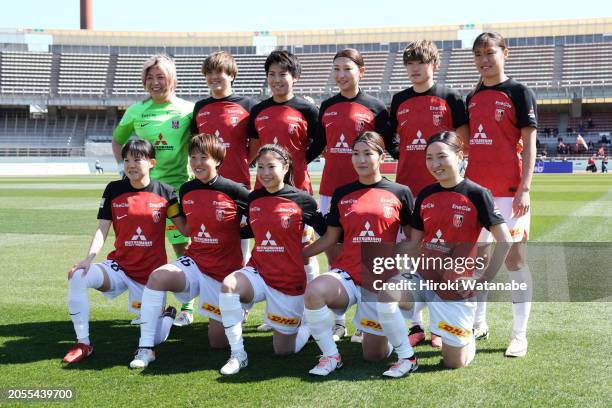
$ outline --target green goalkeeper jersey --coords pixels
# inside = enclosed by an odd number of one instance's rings
[[[113,137],[116,142],[122,145],[126,144],[133,131],[141,139],[149,140],[154,146],[156,154],[156,163],[151,172],[151,177],[174,186],[177,192],[180,187],[188,178],[188,144],[191,137],[190,126],[194,104],[176,97],[170,103],[156,104],[150,99],[129,106],[119,124],[113,133]]]

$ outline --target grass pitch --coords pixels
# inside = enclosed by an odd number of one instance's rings
[[[127,367],[138,342],[139,328],[130,326],[126,295],[111,302],[91,290],[91,338],[95,348],[94,357],[72,367],[65,366],[60,360],[75,339],[66,304],[66,270],[84,256],[96,223],[97,207],[103,188],[112,176],[78,177],[0,178],[0,281],[0,388],[54,387],[73,387],[77,397],[70,404],[81,406],[286,406],[294,407],[349,406],[556,406],[608,406],[612,398],[612,369],[609,363],[612,304],[603,302],[579,303],[536,303],[533,307],[528,336],[531,345],[525,359],[507,359],[503,355],[511,329],[511,304],[493,303],[489,305],[490,340],[478,343],[478,354],[471,366],[460,370],[448,370],[440,366],[440,353],[427,345],[416,347],[420,369],[409,377],[398,380],[383,380],[381,374],[391,362],[367,363],[362,360],[359,346],[344,339],[339,346],[345,360],[345,368],[326,379],[311,378],[306,373],[316,362],[318,348],[311,341],[300,354],[284,359],[272,354],[271,335],[257,333],[254,328],[261,323],[262,307],[258,306],[251,314],[245,332],[245,343],[249,356],[249,367],[234,377],[222,377],[217,370],[226,362],[229,352],[209,349],[206,336],[207,320],[199,315],[192,326],[173,329],[169,340],[157,348],[158,359],[146,371],[131,371]],[[599,174],[537,175],[533,184],[532,240],[546,242],[612,242],[612,178]],[[111,249],[113,238],[112,234],[97,260],[102,260]],[[3,399],[0,405],[19,403]],[[323,270],[326,263],[324,257],[319,258]]]

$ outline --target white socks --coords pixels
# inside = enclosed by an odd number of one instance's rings
[[[518,283],[527,283],[527,290],[523,291],[514,291],[512,294],[512,301],[513,321],[512,336],[525,338],[526,336],[527,326],[531,308],[531,302],[533,287],[532,277],[529,268],[526,266],[518,270],[510,272],[511,279]]]
[[[399,358],[407,359],[413,356],[414,352],[408,340],[408,333],[404,318],[400,310],[397,302],[392,302],[386,303],[382,302],[378,302],[376,306],[379,322],[385,335],[396,352]]]
[[[221,313],[223,326],[224,326],[226,336],[230,345],[232,355],[245,353],[242,332],[242,322],[244,313],[239,294],[229,293],[220,293],[219,298],[219,306]]]
[[[309,283],[317,277],[319,276],[319,265],[318,261],[316,257],[311,257],[310,260],[309,264],[304,266],[305,271],[307,280],[307,283]]]
[[[338,354],[338,349],[333,339],[332,328],[332,322],[329,308],[324,306],[320,309],[311,309],[305,308],[304,312],[304,316],[307,326],[322,352],[323,356],[333,356]]]
[[[83,270],[79,270],[75,272],[69,282],[68,295],[68,308],[75,331],[78,342],[90,345],[89,336],[89,324],[90,308],[87,290],[90,288],[100,288],[104,280],[104,274],[100,268],[92,265],[87,274],[83,277]]]
[[[156,335],[158,332],[158,328],[160,325],[160,314],[165,303],[165,291],[158,291],[145,287],[142,297],[141,306],[141,319],[139,347],[153,348],[157,344],[156,339]],[[160,340],[161,332],[158,336],[157,340]]]
[[[486,319],[487,305],[487,301],[488,291],[484,290],[478,292],[476,296],[476,306],[474,322],[474,327],[480,328],[481,327],[487,326]]]
[[[295,340],[295,344],[294,353],[297,353],[303,349],[303,348],[306,344],[310,336],[310,331],[306,325],[304,324],[303,324],[299,326],[297,334]]]
[[[417,301],[416,303],[415,301],[413,308],[413,312],[411,320],[411,327],[417,325],[421,327],[422,328],[424,328],[423,319],[423,315],[422,310],[426,307],[426,303]]]

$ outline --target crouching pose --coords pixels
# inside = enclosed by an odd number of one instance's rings
[[[314,279],[308,286],[305,297],[305,319],[312,335],[322,352],[318,365],[310,370],[310,374],[324,376],[343,366],[332,332],[332,310],[336,315],[341,314],[353,305],[358,304],[354,322],[357,328],[363,332],[362,348],[364,360],[375,361],[386,358],[392,350],[380,327],[376,311],[376,296],[372,292],[370,301],[361,298],[367,289],[362,288],[361,259],[362,244],[373,243],[380,244],[395,243],[400,227],[408,235],[413,198],[409,188],[392,182],[382,177],[380,167],[384,159],[385,146],[382,137],[374,132],[366,132],[355,139],[352,149],[352,164],[358,176],[358,180],[339,188],[334,192],[327,220],[327,233],[313,244],[305,248],[303,256],[312,256],[334,246],[343,238],[343,245],[339,256],[332,262],[330,271]]]
[[[175,191],[172,187],[150,178],[150,171],[155,164],[155,151],[151,143],[145,140],[129,141],[122,149],[121,153],[127,178],[109,183],[104,191],[98,214],[99,223],[92,240],[87,257],[72,267],[69,272],[68,307],[77,337],[77,342],[64,357],[64,362],[73,363],[83,360],[94,352],[89,337],[89,321],[90,309],[87,289],[92,288],[101,292],[111,300],[125,291],[129,291],[129,311],[137,314],[140,308],[144,285],[153,270],[167,262],[164,237],[166,218],[170,218],[180,230],[184,230],[185,224],[180,212]],[[151,315],[153,341],[158,344],[167,337],[176,312],[173,308],[167,309],[167,317],[160,316],[165,301],[161,301]],[[111,223],[115,232],[115,248],[104,262],[92,265],[92,261],[104,245]]]
[[[414,265],[416,273],[406,273],[391,278],[401,284],[396,286],[411,289],[380,292],[377,305],[378,317],[383,330],[399,357],[399,361],[382,375],[393,377],[400,377],[414,370],[416,362],[409,342],[407,329],[400,308],[411,309],[415,301],[426,303],[430,311],[430,331],[442,338],[442,355],[444,365],[450,368],[466,367],[475,356],[475,339],[472,331],[474,319],[475,303],[474,293],[459,286],[459,290],[444,288],[435,284],[454,282],[473,277],[474,268],[468,265],[479,265],[476,256],[477,240],[483,226],[490,230],[498,243],[490,263],[478,281],[491,281],[503,263],[509,249],[510,235],[503,218],[495,206],[489,191],[467,179],[463,179],[459,172],[459,166],[463,158],[462,142],[454,132],[442,132],[432,136],[427,143],[426,152],[427,168],[438,182],[423,189],[417,197],[411,223],[411,243],[417,251],[409,251],[414,259],[425,260],[419,265]],[[455,261],[457,266],[441,267],[436,265],[448,265],[448,259]],[[473,263],[464,259],[473,258]],[[422,282],[430,283],[427,288]],[[435,262],[436,258],[445,262]]]
[[[190,140],[189,149],[190,166],[196,178],[182,185],[180,191],[180,207],[186,216],[191,242],[184,256],[179,257],[175,262],[161,266],[151,273],[144,291],[141,312],[142,319],[139,346],[134,359],[130,364],[130,368],[144,368],[155,359],[154,344],[156,312],[163,303],[166,291],[172,291],[179,300],[186,303],[199,296],[198,313],[209,317],[208,335],[209,345],[214,348],[227,347],[227,342],[221,321],[218,299],[222,281],[230,273],[243,266],[240,236],[240,222],[246,208],[246,202],[249,192],[243,185],[220,176],[217,172],[225,157],[225,146],[215,135],[199,134]]]
[[[302,255],[302,239],[305,225],[312,225],[318,233],[324,233],[324,221],[317,209],[316,201],[306,192],[292,186],[292,160],[288,152],[281,146],[269,144],[261,147],[256,158],[258,180],[263,187],[252,192],[248,198],[248,226],[255,242],[250,261],[247,266],[231,274],[224,279],[219,300],[222,321],[231,349],[231,356],[220,372],[225,375],[236,374],[248,364],[242,333],[243,308],[267,300],[264,322],[273,328],[273,346],[275,354],[283,356],[298,352],[303,348],[309,336],[307,328],[301,324],[304,310],[304,293],[306,286],[306,277]]]

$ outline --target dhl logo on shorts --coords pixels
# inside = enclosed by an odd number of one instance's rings
[[[470,337],[471,335],[471,331],[460,328],[447,323],[443,321],[442,321],[438,323],[438,328],[459,337]]]
[[[218,316],[222,316],[221,315],[220,309],[216,306],[212,305],[208,303],[203,303],[202,306],[202,310],[207,311],[214,314]]]
[[[379,331],[382,331],[382,327],[381,326],[378,322],[374,321],[364,318],[363,317],[360,321],[360,324],[365,327],[368,328]]]
[[[131,304],[132,308],[136,309],[140,309],[141,307],[141,302],[137,301],[133,301]]]
[[[268,313],[267,318],[273,323],[277,323],[286,326],[293,326],[291,327],[297,326],[301,323],[299,318],[290,318],[277,315],[270,313]]]

